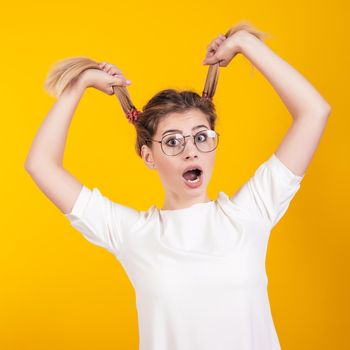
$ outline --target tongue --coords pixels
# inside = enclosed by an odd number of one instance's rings
[[[190,171],[188,171],[183,174],[183,177],[187,180],[191,180],[191,181],[196,179],[197,178],[197,174],[196,171],[192,170]]]

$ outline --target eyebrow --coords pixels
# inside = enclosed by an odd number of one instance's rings
[[[168,130],[164,132],[163,132],[162,136],[167,133],[172,132],[181,132],[182,134],[182,131],[177,129],[170,129]],[[209,128],[205,125],[198,125],[194,127],[193,126],[192,131],[201,127],[204,127],[208,129]]]

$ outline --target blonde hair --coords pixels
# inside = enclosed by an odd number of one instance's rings
[[[184,112],[190,109],[198,109],[205,114],[212,130],[215,130],[215,124],[217,117],[213,100],[218,80],[219,70],[219,62],[209,66],[204,88],[201,96],[196,92],[188,90],[184,91],[180,91],[173,89],[162,90],[150,99],[148,103],[139,111],[132,102],[127,89],[123,86],[113,86],[116,95],[127,118],[135,127],[137,136],[135,147],[137,153],[141,158],[141,148],[143,144],[152,147],[151,139],[156,132],[160,119],[172,112]],[[66,88],[74,84],[82,72],[88,69],[101,69],[98,62],[86,57],[81,56],[79,57],[68,58],[57,62],[49,72],[45,81],[44,88],[49,94],[58,98]],[[246,21],[242,21],[232,27],[225,33],[226,39],[242,29],[254,35],[261,40],[268,36],[267,33],[259,31]]]

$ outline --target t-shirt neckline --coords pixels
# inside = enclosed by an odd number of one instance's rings
[[[181,212],[188,211],[192,209],[194,209],[198,207],[207,206],[214,204],[218,200],[216,199],[217,200],[213,200],[206,202],[196,203],[191,205],[191,206],[185,208],[175,209],[171,209],[165,210],[157,208],[158,211],[163,214],[164,213],[176,213]]]

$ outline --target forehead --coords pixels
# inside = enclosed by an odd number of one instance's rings
[[[158,125],[157,134],[162,135],[166,131],[170,129],[177,129],[185,133],[191,133],[192,128],[198,125],[204,125],[210,128],[208,120],[204,113],[198,110],[189,110],[189,111],[178,113],[170,113],[166,116],[161,119]]]

